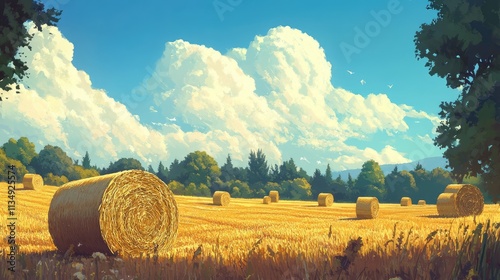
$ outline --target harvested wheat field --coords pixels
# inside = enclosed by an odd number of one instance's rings
[[[179,213],[178,235],[170,252],[159,256],[162,269],[152,267],[152,261],[130,260],[124,255],[125,261],[119,264],[110,258],[101,265],[104,271],[100,278],[110,270],[117,269],[113,273],[119,273],[118,279],[136,275],[145,280],[154,272],[160,279],[221,279],[221,270],[228,279],[263,279],[304,279],[306,274],[312,279],[338,279],[332,275],[341,275],[340,279],[350,279],[346,272],[359,274],[359,279],[375,279],[379,277],[395,276],[394,271],[414,275],[419,279],[430,279],[429,272],[434,267],[430,259],[434,252],[443,251],[444,239],[457,240],[458,247],[464,239],[464,225],[468,226],[467,232],[472,232],[476,223],[484,223],[489,219],[492,223],[500,223],[500,205],[485,205],[482,215],[477,217],[447,218],[439,217],[435,204],[424,207],[402,207],[398,204],[381,204],[377,219],[356,219],[356,203],[337,203],[330,207],[318,207],[317,201],[292,201],[282,200],[272,208],[262,203],[262,198],[250,199],[233,198],[227,207],[214,206],[212,197],[201,198],[197,197],[175,196]],[[60,257],[54,255],[56,249],[49,234],[47,216],[52,196],[58,188],[47,186],[36,192],[20,190],[16,191],[16,242],[25,256],[24,267],[28,272],[28,279],[44,279],[56,273],[68,280],[76,271],[69,261],[66,266],[48,266],[40,278],[36,277],[36,262]],[[352,255],[345,252],[349,241],[351,250],[360,244],[359,236],[362,240],[357,259],[348,267],[340,267],[335,261],[336,256]],[[83,265],[83,272],[89,280],[94,270],[92,256],[88,259],[78,259]],[[434,266],[444,275],[449,275],[454,266]],[[7,263],[2,260],[0,279],[14,279],[5,274]],[[2,207],[0,219],[7,221],[6,207]],[[7,205],[7,195],[0,196],[0,204]],[[420,254],[419,268],[414,270],[416,256]],[[445,254],[441,261],[451,261],[452,257]],[[8,236],[7,227],[2,227],[1,234]],[[397,252],[403,248],[407,251],[403,257]],[[5,238],[2,242],[2,248],[8,248]],[[0,184],[0,188],[7,189],[5,182]],[[453,241],[448,244],[458,251]],[[3,259],[8,258],[4,250]],[[312,272],[320,276],[313,278]],[[325,257],[328,265],[325,269]]]

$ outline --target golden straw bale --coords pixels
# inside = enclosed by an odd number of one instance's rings
[[[437,209],[438,213],[439,216],[448,217],[458,217],[458,210],[456,198],[456,194],[454,193],[441,193],[438,197],[436,205],[437,205]]]
[[[213,203],[214,205],[225,206],[229,205],[230,201],[230,195],[228,192],[222,191],[215,191],[213,197]]]
[[[133,256],[144,254],[163,253],[169,250],[177,237],[178,223],[178,208],[173,194],[167,185],[155,175],[141,170],[130,170],[121,172],[74,181],[66,183],[55,192],[50,205],[48,216],[48,223],[49,231],[55,245],[59,251],[66,252],[71,246],[77,254],[91,254],[95,252]]]
[[[31,190],[35,190],[44,186],[44,182],[42,177],[40,175],[36,174],[31,174],[27,173],[29,174],[25,174],[22,181],[25,190],[26,189]]]
[[[271,198],[268,196],[264,196],[263,200],[263,204],[270,204],[271,202]]]
[[[270,199],[271,197],[271,202],[279,202],[279,192],[277,191],[270,191],[269,194]]]
[[[320,193],[318,196],[318,205],[321,206],[330,206],[332,205],[334,201],[334,197],[333,194],[329,193]]]
[[[410,197],[402,197],[400,203],[401,206],[412,206],[412,201]]]
[[[418,206],[419,205],[425,206],[426,205],[426,201],[424,200],[419,200],[418,202]]]
[[[377,198],[375,197],[358,197],[356,204],[356,214],[357,218],[362,219],[373,219],[377,217],[378,216],[379,208],[379,202]]]
[[[459,217],[474,215],[479,215],[483,212],[484,206],[484,199],[483,195],[480,190],[476,186],[469,184],[450,184],[445,188],[444,193],[456,193],[456,198],[455,196],[456,202],[455,202],[457,209]]]

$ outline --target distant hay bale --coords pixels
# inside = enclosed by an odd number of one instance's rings
[[[36,174],[31,174],[27,173],[29,174],[25,174],[22,181],[25,190],[26,189],[31,190],[35,190],[44,186],[44,182],[42,177],[40,175]]]
[[[270,199],[271,197],[271,202],[277,203],[278,201],[279,203],[279,192],[277,191],[270,191],[269,194]]]
[[[402,197],[400,203],[401,206],[412,206],[412,201],[410,197]]]
[[[318,196],[318,205],[321,206],[330,206],[333,204],[334,200],[334,196],[330,193],[320,193]]]
[[[144,254],[163,253],[169,250],[177,237],[178,223],[178,208],[173,194],[167,185],[156,176],[146,171],[134,170],[120,172],[74,181],[65,184],[56,191],[52,199],[48,214],[48,223],[49,231],[55,245],[60,252],[65,252],[72,246],[75,253],[88,255],[95,252],[133,256]]]
[[[379,202],[377,198],[375,197],[358,197],[356,204],[356,214],[357,218],[364,219],[373,219],[377,217],[378,216],[379,208]]]
[[[437,203],[438,213],[440,216],[459,217],[474,215],[479,215],[483,212],[484,206],[484,197],[480,190],[476,186],[468,184],[450,184],[445,188],[444,193],[439,195]],[[456,195],[449,195],[454,194]]]
[[[230,195],[228,192],[224,191],[215,191],[213,197],[213,203],[214,205],[225,206],[229,205],[230,201]]]
[[[418,206],[419,205],[425,206],[426,205],[426,201],[424,200],[419,200],[418,202]]]
[[[263,200],[263,204],[270,204],[271,202],[271,198],[268,196],[264,196]]]

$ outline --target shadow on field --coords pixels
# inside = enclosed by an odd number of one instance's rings
[[[447,218],[451,218],[453,217],[440,216],[437,214],[434,214],[430,215],[422,215],[417,217],[432,218],[443,219]]]
[[[220,205],[216,205],[212,203],[194,203],[192,204],[204,206],[209,206],[220,207]]]
[[[353,217],[349,217],[351,218],[341,218],[337,220],[366,220],[362,218]]]

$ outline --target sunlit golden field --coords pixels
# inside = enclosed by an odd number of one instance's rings
[[[251,250],[274,257],[279,254],[286,254],[290,257],[300,254],[302,258],[312,261],[326,255],[342,254],[349,240],[361,237],[363,242],[360,255],[365,255],[369,252],[380,254],[393,254],[397,248],[397,237],[404,238],[398,243],[408,243],[404,246],[419,249],[423,248],[428,234],[437,229],[443,229],[429,245],[438,250],[440,245],[439,239],[445,230],[450,230],[451,239],[463,240],[463,228],[459,228],[460,224],[470,225],[474,229],[474,217],[458,218],[438,218],[436,205],[402,207],[398,204],[381,204],[378,218],[371,220],[356,220],[355,203],[335,203],[330,207],[318,207],[316,201],[288,201],[280,200],[279,203],[262,204],[262,199],[231,199],[230,205],[226,207],[212,205],[212,198],[175,196],[179,209],[179,227],[177,239],[171,252],[167,257],[174,259],[191,259],[199,244],[203,245],[202,258],[211,257],[222,258],[224,263],[235,263],[246,258]],[[22,184],[17,184],[16,205],[17,223],[16,242],[24,253],[32,253],[56,250],[48,230],[47,215],[52,195],[58,188],[45,185],[41,190],[22,190]],[[500,222],[500,205],[485,205],[483,214],[475,218],[477,223],[489,220],[496,223]],[[7,183],[0,183],[0,188],[4,194],[0,196],[1,219],[7,223]],[[6,227],[1,227],[1,234],[6,237],[8,232]],[[7,248],[6,240],[2,237],[2,247]],[[258,239],[262,239],[258,246],[254,246]],[[395,241],[386,245],[387,241],[392,239]],[[396,234],[393,236],[396,222]]]

